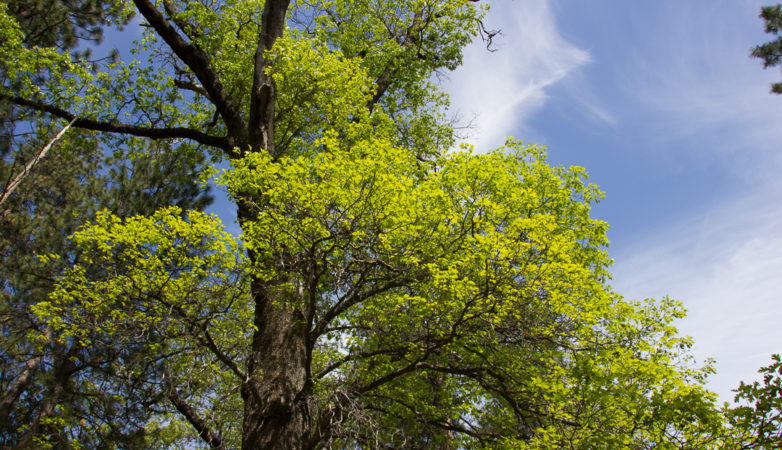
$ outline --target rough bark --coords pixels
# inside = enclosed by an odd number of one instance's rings
[[[310,353],[308,343],[308,323],[300,308],[288,298],[274,292],[280,292],[260,280],[252,283],[255,303],[255,323],[257,330],[253,339],[248,367],[248,378],[241,389],[245,405],[244,414],[242,449],[301,449],[311,432],[311,419],[307,401],[311,384]]]
[[[213,431],[209,426],[206,421],[201,418],[197,413],[177,392],[175,386],[169,386],[168,391],[166,395],[175,407],[179,413],[183,415],[188,421],[198,432],[203,441],[210,446],[210,448],[223,450],[226,449],[222,437]]]
[[[207,346],[235,373],[243,380],[241,392],[244,403],[244,415],[242,427],[242,449],[300,449],[327,435],[313,437],[313,423],[308,404],[312,383],[311,364],[312,342],[340,312],[360,301],[359,297],[348,299],[337,308],[326,312],[326,319],[318,324],[312,333],[312,306],[304,302],[303,290],[281,288],[288,282],[295,281],[283,276],[277,280],[255,279],[251,281],[252,300],[255,306],[254,333],[245,372],[219,352],[213,344]],[[272,64],[267,55],[284,31],[286,13],[291,0],[266,0],[256,49],[252,88],[248,115],[244,115],[222,83],[210,60],[210,56],[190,40],[186,40],[151,0],[133,0],[140,13],[193,74],[197,80],[180,80],[178,86],[206,96],[215,106],[226,126],[227,137],[212,136],[197,130],[182,128],[152,128],[76,118],[74,127],[161,139],[166,138],[186,138],[205,145],[222,149],[230,158],[240,158],[245,150],[264,151],[276,157],[274,145],[276,88],[266,69]],[[207,443],[217,448],[223,445],[219,436],[211,433],[205,424],[174,390],[170,392],[169,399],[197,430]],[[63,380],[56,376],[56,383],[30,432],[25,438],[28,442],[38,431],[40,419],[50,414],[68,379],[67,375]],[[371,110],[392,85],[395,66],[393,61],[376,80],[377,90],[367,105]],[[12,102],[68,120],[75,118],[71,113],[55,106],[12,97]],[[253,219],[253,199],[238,193],[239,222],[245,228]],[[406,47],[415,43],[413,37],[424,25],[419,11],[401,43]],[[413,364],[367,386],[368,390],[417,367]],[[269,263],[259,261],[253,251],[249,249],[248,256],[251,265]],[[180,22],[179,29],[188,36],[188,25]],[[399,280],[390,280],[385,290],[398,284]],[[174,16],[175,12],[168,6],[168,16]]]
[[[270,281],[259,279],[251,280],[251,291],[255,308],[254,324],[256,328],[248,360],[247,377],[241,391],[245,406],[244,411],[242,449],[299,449],[307,442],[312,426],[307,400],[311,383],[309,332],[309,318],[302,311],[301,294],[282,287],[292,280],[284,279]],[[283,33],[289,0],[267,0],[264,6],[261,30],[256,50],[248,123],[249,144],[253,151],[265,151],[274,156],[274,110],[276,99],[276,90],[273,80],[266,70],[270,63],[266,55]],[[253,219],[252,202],[239,199],[238,217],[243,226]],[[257,263],[256,255],[251,251],[247,254],[252,264]]]
[[[253,79],[253,85],[251,93],[248,129],[251,149],[255,151],[265,150],[274,156],[274,111],[276,99],[276,87],[272,76],[265,72],[271,63],[267,57],[267,52],[272,49],[276,41],[283,33],[285,25],[285,17],[289,4],[289,0],[275,0],[265,2],[261,30],[256,49]]]

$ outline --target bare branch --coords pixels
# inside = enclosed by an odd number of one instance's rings
[[[247,379],[247,376],[245,372],[239,368],[235,361],[219,349],[212,337],[204,325],[199,325],[204,335],[202,336],[196,336],[206,347],[212,351],[214,355],[243,381]]]
[[[197,130],[182,127],[164,128],[153,128],[120,123],[116,121],[106,122],[82,118],[78,118],[72,113],[56,106],[32,100],[0,94],[0,99],[5,99],[17,105],[28,107],[37,111],[44,112],[73,122],[72,126],[78,128],[144,137],[155,139],[171,139],[178,138],[191,140],[201,144],[221,149],[232,154],[234,148],[230,145],[231,139],[224,137],[219,137],[206,134]]]
[[[313,341],[322,334],[332,320],[345,311],[355,305],[367,299],[388,291],[397,287],[401,287],[411,280],[407,279],[395,279],[366,292],[358,292],[351,295],[333,305],[320,319],[317,323],[312,332],[311,337]]]
[[[164,1],[163,4],[164,8],[171,19],[177,26],[191,40],[201,36],[201,35],[197,28],[187,21],[176,17],[178,13],[172,4],[168,1]]]
[[[224,449],[226,448],[222,438],[218,434],[211,430],[209,426],[198,414],[177,392],[176,387],[171,384],[171,380],[167,378],[167,389],[166,396],[172,403],[180,414],[182,414],[196,430],[203,441],[209,445],[212,449]]]
[[[222,351],[217,345],[209,332],[206,323],[197,321],[186,313],[179,305],[173,304],[161,298],[157,298],[160,302],[174,311],[190,325],[190,330],[197,329],[202,333],[194,333],[191,331],[192,335],[199,341],[199,343],[208,349],[229,369],[243,381],[247,380],[247,375],[237,364],[233,359]]]
[[[73,118],[59,133],[46,144],[43,148],[8,185],[0,197],[0,206],[9,198],[11,194],[32,169],[48,152],[56,141],[60,139],[74,123],[77,119]]]
[[[482,21],[478,21],[478,26],[479,34],[484,42],[487,50],[494,53],[497,49],[493,47],[494,41],[493,41],[496,36],[502,36],[502,33],[500,29],[494,30],[487,29]]]
[[[205,90],[203,86],[195,82],[188,80],[180,80],[178,79],[174,81],[175,86],[178,88],[192,91],[201,95],[208,98],[208,94],[206,90]]]

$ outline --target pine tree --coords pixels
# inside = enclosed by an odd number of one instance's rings
[[[108,210],[120,216],[148,215],[163,207],[176,204],[185,209],[202,210],[212,199],[196,180],[203,167],[204,158],[195,152],[191,158],[178,157],[169,145],[155,144],[140,148],[138,142],[128,144],[136,150],[119,150],[111,156],[105,155],[106,148],[89,135],[77,132],[63,139],[29,174],[3,206],[0,221],[0,331],[0,356],[4,368],[0,386],[3,393],[0,404],[0,445],[45,442],[55,445],[75,438],[82,442],[134,442],[144,437],[140,434],[155,398],[133,386],[124,386],[123,401],[118,403],[115,378],[121,376],[112,365],[118,357],[132,357],[132,348],[120,356],[115,349],[95,345],[88,349],[78,345],[64,345],[56,341],[57,334],[40,322],[30,310],[30,306],[48,297],[54,287],[54,281],[65,269],[81,262],[85,256],[68,237],[101,210]],[[0,175],[4,179],[30,158],[43,140],[32,139],[14,153],[18,161],[2,161]],[[63,436],[60,424],[52,418],[87,421],[77,435]],[[31,338],[38,331],[50,337],[46,342],[36,342]],[[54,261],[42,257],[51,254],[61,256]]]
[[[764,68],[775,67],[782,61],[782,36],[776,39],[761,45],[756,46],[751,52],[752,57],[763,59]],[[761,9],[760,17],[765,21],[765,32],[774,35],[778,35],[782,26],[782,5],[779,4],[775,6],[766,6]],[[782,82],[772,83],[771,92],[777,94],[782,94]]]
[[[139,142],[129,139],[107,145],[97,140],[93,134],[71,129],[22,179],[17,189],[10,193],[0,208],[0,361],[3,367],[0,390],[0,446],[49,444],[56,445],[76,439],[83,442],[122,442],[137,447],[154,398],[134,387],[125,386],[121,391],[125,400],[118,403],[119,385],[111,381],[120,375],[111,365],[120,355],[113,349],[94,347],[88,350],[76,345],[63,345],[56,342],[57,334],[36,319],[29,307],[48,297],[54,286],[54,281],[64,269],[80,261],[83,255],[68,238],[99,211],[106,209],[120,216],[147,215],[165,206],[177,205],[184,209],[202,210],[212,199],[198,181],[198,173],[204,168],[205,158],[202,153],[184,149],[177,153],[172,143]],[[78,50],[77,58],[89,57],[80,44],[100,41],[103,27],[108,23],[110,3],[101,1],[31,1],[9,1],[5,6],[20,27],[26,48],[55,47],[65,52]],[[39,117],[22,107],[3,100],[0,104],[0,188],[7,188],[62,124]],[[85,422],[81,433],[65,432],[60,425],[64,420]],[[30,336],[39,331],[48,339],[35,342]],[[44,85],[49,75],[40,73],[35,82]],[[62,256],[56,261],[42,259],[47,253]],[[0,73],[6,74],[10,66],[0,65]],[[17,90],[20,85],[9,82],[6,87]],[[133,350],[129,348],[122,357],[131,357]],[[111,18],[121,25],[125,19]]]

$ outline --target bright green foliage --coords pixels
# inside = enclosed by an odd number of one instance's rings
[[[404,445],[447,440],[458,446],[472,446],[482,441],[505,446],[603,448],[696,441],[710,422],[718,431],[720,418],[713,408],[714,397],[699,385],[707,371],[682,368],[691,341],[677,336],[671,321],[684,315],[678,303],[627,303],[606,287],[608,258],[604,250],[606,225],[589,217],[589,205],[602,195],[586,182],[582,169],[550,168],[541,149],[511,141],[507,147],[483,156],[461,151],[444,155],[432,168],[420,169],[413,155],[377,138],[355,143],[350,150],[340,150],[342,141],[325,137],[321,153],[273,161],[260,153],[249,156],[222,177],[232,191],[258,192],[265,204],[244,234],[250,249],[258,255],[254,269],[263,278],[307,279],[312,270],[323,274],[300,298],[317,297],[316,323],[324,323],[314,366],[323,409],[339,399],[341,389],[355,389],[364,394],[350,421],[329,424],[348,442],[371,431],[382,442]],[[297,265],[276,267],[272,259],[282,249],[297,256]],[[453,436],[430,424],[471,431]],[[296,290],[291,284],[279,288]]]
[[[274,55],[275,63],[270,70],[279,89],[278,108],[284,112],[276,123],[278,130],[277,142],[280,147],[298,152],[318,152],[320,144],[311,137],[319,135],[324,130],[347,130],[346,134],[355,133],[348,130],[367,128],[356,119],[366,119],[367,113],[365,106],[372,96],[372,81],[358,58],[347,58],[338,52],[330,51],[326,46],[295,31],[278,42]]]
[[[193,211],[182,219],[179,208],[164,208],[150,217],[139,216],[123,220],[104,211],[89,226],[74,234],[73,240],[84,252],[81,262],[66,270],[49,299],[34,306],[33,311],[54,330],[59,342],[87,349],[114,348],[121,356],[113,363],[118,376],[125,376],[139,384],[187,386],[188,394],[211,398],[222,409],[211,414],[220,429],[228,433],[237,423],[224,424],[221,417],[228,416],[235,421],[237,411],[230,406],[238,401],[237,392],[230,388],[232,374],[223,372],[212,351],[222,352],[226,357],[241,361],[248,335],[251,316],[244,278],[244,262],[236,242],[223,231],[217,218]],[[146,433],[159,438],[179,426],[169,418],[148,429]],[[160,367],[156,362],[162,359],[166,362]]]
[[[1,67],[5,78],[14,84],[14,88],[22,95],[34,96],[38,94],[40,90],[34,85],[39,78],[46,75],[53,75],[52,85],[59,86],[59,82],[64,81],[62,74],[75,70],[78,66],[71,64],[71,56],[52,47],[25,46],[25,36],[22,29],[14,17],[9,13],[7,4],[0,4],[0,50],[5,55]]]
[[[778,37],[777,39],[755,47],[751,51],[751,57],[759,58],[764,61],[764,68],[774,67],[778,65],[782,59],[782,37]],[[768,6],[761,8],[761,12],[759,17],[765,21],[765,32],[774,35],[778,35],[782,24],[782,5],[779,4],[775,6]],[[777,94],[782,94],[782,81],[771,85],[771,92]]]
[[[0,95],[41,114],[63,109],[91,120],[78,123],[86,128],[158,139],[187,139],[170,154],[191,161],[207,152],[223,151],[233,166],[219,178],[239,207],[242,243],[224,233],[215,218],[173,207],[128,217],[120,211],[103,212],[71,237],[78,255],[57,279],[54,290],[34,306],[39,331],[24,336],[55,334],[51,341],[90,363],[90,374],[79,379],[94,393],[104,386],[120,402],[136,402],[151,412],[116,432],[137,446],[194,446],[199,438],[213,446],[257,448],[246,436],[268,440],[267,448],[343,447],[442,448],[720,448],[732,433],[703,383],[711,367],[697,368],[688,353],[692,340],[677,335],[673,322],[685,313],[675,300],[628,302],[609,288],[606,224],[590,217],[590,207],[603,196],[580,168],[551,167],[543,149],[512,140],[496,151],[451,150],[456,137],[444,113],[448,100],[431,82],[433,74],[459,66],[462,48],[474,35],[483,11],[465,0],[345,1],[335,0],[289,3],[284,1],[162,2],[133,1],[150,23],[136,49],[143,62],[113,62],[95,72],[85,62],[63,52],[27,46],[7,14],[2,28],[14,67]],[[78,441],[94,430],[101,445],[116,420],[83,424],[75,421],[77,408],[60,401],[65,412],[47,414]],[[274,24],[263,9],[271,5],[289,13]],[[107,407],[103,418],[125,409]],[[42,258],[54,264],[64,255]],[[124,143],[136,148],[141,138]],[[102,140],[122,149],[111,137]],[[272,132],[274,140],[256,138]]]
[[[755,381],[749,384],[742,383],[736,390],[735,401],[740,405],[729,410],[728,414],[731,424],[737,432],[732,443],[736,448],[780,448],[782,444],[782,359],[776,354],[771,356],[773,361],[770,365],[761,368],[759,372],[762,376],[762,382]]]
[[[73,241],[85,251],[80,264],[66,271],[61,282],[50,296],[51,301],[38,303],[32,310],[56,330],[65,330],[58,338],[64,341],[76,340],[82,346],[91,345],[91,335],[111,335],[123,345],[122,339],[133,339],[134,335],[124,335],[131,330],[151,328],[165,335],[181,333],[181,325],[169,321],[179,315],[195,322],[209,316],[221,334],[236,335],[237,329],[223,329],[224,323],[246,323],[246,304],[225,302],[240,297],[230,289],[242,291],[241,285],[230,286],[241,260],[237,258],[238,250],[230,236],[221,231],[217,219],[197,212],[189,212],[187,220],[180,218],[180,211],[175,208],[166,208],[149,217],[139,216],[123,220],[106,212],[100,212],[92,225],[74,234]],[[98,274],[87,274],[86,266],[96,265],[102,269]],[[213,295],[212,289],[221,289],[220,296]],[[86,293],[77,297],[73,293]]]
[[[432,72],[453,70],[462,63],[462,50],[475,36],[474,24],[483,17],[485,10],[470,7],[463,1],[443,1],[407,0],[403,2],[384,0],[356,2],[329,0],[318,2],[294,15],[294,19],[314,16],[314,23],[302,20],[300,25],[317,40],[339,50],[345,57],[358,59],[372,80],[376,80],[374,96],[394,122],[402,145],[422,155],[431,155],[453,146],[453,132],[441,110],[448,105],[448,100],[430,80]]]
[[[51,0],[9,0],[0,5],[0,48],[4,57],[0,67],[0,73],[15,70],[15,64],[5,64],[6,59],[14,59],[20,51],[19,45],[31,49],[45,47],[55,47],[63,51],[72,50],[81,42],[101,42],[104,27],[113,23],[120,28],[127,23],[130,17],[127,13],[119,14],[122,3],[109,0],[87,0],[73,1]],[[11,143],[15,120],[23,119],[22,112],[5,102],[0,102],[0,152],[8,151]],[[81,57],[89,57],[89,50],[81,49],[80,53]],[[8,22],[9,17],[14,19],[13,26]]]

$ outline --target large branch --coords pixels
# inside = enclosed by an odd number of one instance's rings
[[[208,98],[208,94],[204,88],[199,84],[193,81],[176,79],[174,81],[175,86],[180,89],[189,90],[196,93]]]
[[[32,378],[32,376],[39,366],[43,358],[41,354],[27,361],[22,371],[6,392],[0,402],[0,422],[7,423],[14,404],[24,391]]]
[[[185,63],[198,79],[225,123],[228,131],[228,145],[232,148],[245,146],[245,129],[240,109],[236,107],[233,100],[222,84],[218,75],[210,64],[209,55],[196,45],[188,42],[180,36],[176,30],[160,13],[152,2],[148,0],[133,0],[137,8],[149,24],[168,45],[180,60]]]
[[[0,402],[0,423],[7,423],[14,404],[22,394],[31,380],[33,375],[40,365],[43,360],[43,354],[37,351],[34,356],[26,362],[24,367],[14,382],[10,386]],[[52,335],[52,329],[47,327],[44,333],[46,342],[50,342]]]
[[[372,98],[368,101],[367,106],[368,110],[372,112],[375,106],[380,100],[389,88],[391,84],[391,77],[393,69],[393,64],[386,68],[386,69],[382,75],[375,80],[375,91]]]
[[[245,372],[241,370],[234,360],[222,351],[220,350],[208,331],[203,324],[197,326],[199,326],[204,334],[201,336],[199,335],[195,337],[204,345],[224,364],[236,375],[243,381],[247,381],[247,376]]]
[[[369,101],[367,106],[371,113],[374,107],[384,95],[392,83],[392,76],[397,69],[397,61],[393,60],[385,68],[382,74],[375,80],[375,92],[373,96]],[[425,25],[429,23],[428,20],[422,27],[421,22],[423,14],[423,8],[415,13],[412,23],[407,29],[403,39],[401,39],[400,45],[404,48],[410,47],[416,41],[413,34],[421,31]],[[392,33],[391,38],[393,39],[397,37]]]
[[[398,347],[384,348],[377,350],[365,352],[350,353],[339,359],[311,377],[315,380],[319,380],[348,362],[357,361],[381,355],[401,357],[409,348],[406,343],[402,343]]]
[[[191,23],[183,19],[177,17],[178,13],[172,4],[168,1],[163,1],[164,8],[168,14],[171,19],[177,26],[188,38],[192,40],[201,37],[201,34],[197,28]]]
[[[256,48],[253,78],[253,86],[251,92],[248,131],[249,129],[250,146],[254,150],[264,149],[270,153],[274,154],[274,110],[276,98],[275,86],[271,75],[266,70],[270,65],[266,52],[272,49],[276,41],[283,33],[285,25],[285,15],[291,0],[266,0],[264,7],[264,11],[262,16],[261,31]]]
[[[73,127],[91,130],[124,134],[155,139],[171,139],[178,138],[191,140],[201,144],[222,149],[228,152],[232,152],[233,148],[228,138],[209,135],[194,129],[181,127],[165,128],[153,128],[120,123],[115,121],[107,122],[90,119],[80,118],[70,112],[56,106],[37,101],[0,94],[0,99],[5,99],[17,105],[28,107],[34,110],[47,113],[69,121],[73,121]]]
[[[189,324],[189,330],[199,343],[208,349],[229,369],[243,381],[247,381],[247,374],[239,368],[235,361],[218,347],[208,330],[206,323],[193,318],[185,312],[181,306],[175,305],[161,298],[157,298],[162,304],[176,312],[184,320]],[[194,332],[196,329],[202,333]]]
[[[404,286],[412,280],[411,278],[403,278],[399,279],[394,279],[390,280],[384,284],[377,286],[365,292],[354,292],[337,302],[325,313],[320,318],[311,333],[310,339],[313,341],[323,334],[331,321],[344,312],[355,305],[364,301],[369,298],[376,296],[395,288]]]
[[[226,448],[221,437],[209,428],[209,426],[187,402],[179,396],[174,386],[169,385],[166,395],[175,407],[179,413],[183,415],[196,430],[203,441],[208,444],[211,448],[218,449],[224,449]]]

